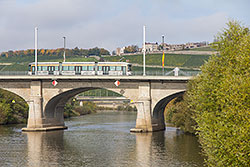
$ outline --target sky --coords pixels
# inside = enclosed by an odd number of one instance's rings
[[[179,44],[191,42],[207,41],[212,42],[217,33],[222,31],[226,27],[226,23],[231,19],[240,21],[245,27],[250,27],[250,0],[153,0],[0,0],[0,52],[11,50],[22,50],[34,48],[34,28],[38,26],[38,48],[50,49],[63,48],[63,37],[66,36],[66,48],[89,48],[98,47],[107,49],[111,52],[117,48],[130,45],[135,45],[142,46],[143,34],[143,25],[146,25],[146,42],[156,42],[160,43],[163,35],[165,36],[165,42],[169,44]]]

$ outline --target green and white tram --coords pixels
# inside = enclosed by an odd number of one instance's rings
[[[121,62],[38,62],[37,67],[37,75],[131,75],[131,66],[133,66],[129,63]],[[35,63],[33,62],[34,63],[29,63],[29,75],[34,75],[35,73]]]

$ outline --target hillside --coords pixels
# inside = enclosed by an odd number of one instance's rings
[[[184,54],[175,54],[171,53],[171,54],[166,53],[165,56],[165,60],[164,62],[166,67],[183,67],[194,68],[198,68],[206,61],[207,61],[210,56],[211,55],[202,55],[202,52],[200,55]],[[142,54],[138,54],[140,55],[133,55],[119,56],[115,56],[105,57],[105,60],[110,61],[127,61],[131,63],[142,64],[143,59],[142,58]],[[158,53],[156,54],[147,54],[146,57],[146,64],[148,65],[152,65],[161,66],[162,64],[162,53]]]
[[[201,51],[194,54],[191,52],[184,54],[179,54],[179,52],[173,52],[165,54],[165,68],[172,69],[175,67],[178,67],[188,69],[198,68],[206,62],[210,56],[210,55],[204,53]],[[0,71],[28,71],[28,65],[30,62],[34,62],[34,50],[27,50],[25,51],[19,51],[11,52],[13,51],[5,52],[9,55],[7,57],[6,54],[2,53],[0,59]],[[138,71],[142,71],[142,54],[138,54],[136,55],[112,56],[105,56],[101,59],[104,61],[118,61],[129,62],[133,64],[133,69],[131,70]],[[63,49],[56,49],[54,50],[39,50],[38,55],[38,62],[63,62]],[[81,53],[79,48],[66,51],[66,62],[76,62],[80,61],[84,62],[88,62],[98,61],[97,59],[88,55],[82,54],[87,51],[83,49]],[[146,54],[146,65],[148,66],[148,70],[157,71],[161,71],[162,59],[162,53],[156,53],[154,54]]]

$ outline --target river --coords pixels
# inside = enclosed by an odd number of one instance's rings
[[[150,133],[144,133],[140,134],[130,133],[130,129],[135,127],[136,114],[127,112],[109,112],[107,113],[99,113],[72,118],[65,121],[66,126],[68,126],[68,130],[64,130],[47,132],[22,132],[21,129],[24,125],[0,126],[0,166],[3,167],[59,167],[63,166],[72,167],[86,166],[93,167],[161,167],[199,167],[203,166],[203,158],[200,154],[200,148],[195,136],[184,134],[172,127],[167,127],[166,131]]]

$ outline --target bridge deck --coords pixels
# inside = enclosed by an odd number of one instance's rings
[[[148,80],[157,81],[185,81],[189,80],[193,78],[192,76],[66,76],[58,75],[60,76],[49,75],[45,75],[29,76],[19,75],[21,76],[15,75],[17,76],[0,76],[0,80],[131,80],[150,81]]]

